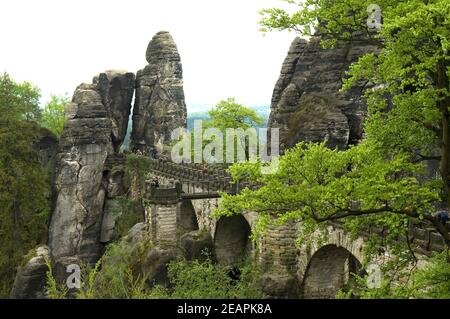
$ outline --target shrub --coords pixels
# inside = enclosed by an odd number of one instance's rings
[[[229,269],[213,263],[209,257],[203,261],[187,261],[183,259],[173,261],[169,264],[168,273],[170,281],[173,286],[170,293],[170,298],[185,299],[224,299],[247,298],[263,298],[262,294],[256,287],[256,278],[257,274],[250,265],[245,266],[239,269],[240,273],[240,279],[235,279],[231,278]]]

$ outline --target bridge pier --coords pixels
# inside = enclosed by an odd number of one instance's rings
[[[145,221],[149,224],[150,236],[152,242],[164,248],[174,248],[178,246],[181,235],[181,209],[182,205],[181,188],[181,184],[177,183],[174,187],[169,188],[157,187],[157,185],[151,182],[147,182],[147,195],[146,193],[147,203],[145,209]]]
[[[282,225],[268,225],[266,232],[262,237],[259,243],[259,262],[263,270],[263,274],[260,280],[260,286],[264,293],[275,298],[294,298],[298,297],[300,290],[299,284],[296,276],[297,264],[297,249],[295,243],[297,236],[297,225],[294,223],[287,223]]]

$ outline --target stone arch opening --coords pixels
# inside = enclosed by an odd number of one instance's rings
[[[179,222],[181,235],[182,235],[189,232],[194,231],[199,229],[197,218],[195,210],[191,201],[189,200],[184,199],[181,203],[180,212],[180,224]]]
[[[353,273],[360,275],[363,273],[361,264],[355,256],[345,248],[334,245],[327,245],[316,251],[310,260],[304,276],[303,282],[301,286],[301,294],[303,298],[315,298],[328,299],[335,298],[338,291],[354,282],[354,278],[350,275]]]
[[[249,238],[251,231],[250,225],[242,215],[234,215],[230,217],[223,217],[218,220],[216,227],[214,239],[214,248],[216,260],[220,265],[232,267],[238,264],[246,258],[251,248],[251,242]]]

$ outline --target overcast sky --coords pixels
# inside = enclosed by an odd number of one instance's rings
[[[17,81],[29,80],[42,89],[44,101],[48,99],[50,93],[61,94],[66,92],[71,95],[80,82],[90,82],[95,74],[108,69],[123,69],[134,72],[146,66],[145,53],[148,43],[157,31],[166,30],[170,32],[178,46],[183,65],[186,102],[191,112],[197,110],[199,105],[215,105],[219,100],[229,97],[236,97],[238,101],[247,105],[270,104],[271,94],[290,44],[296,35],[288,32],[271,33],[264,36],[259,32],[258,11],[263,8],[286,5],[279,0],[87,0],[1,0],[0,5],[0,72],[7,71]]]

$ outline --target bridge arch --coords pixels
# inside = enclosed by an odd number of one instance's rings
[[[297,277],[300,283],[302,282],[308,265],[313,255],[321,248],[327,245],[333,245],[344,248],[348,251],[361,263],[364,261],[364,249],[365,241],[363,237],[351,238],[347,232],[341,227],[333,225],[329,225],[327,229],[328,233],[326,241],[312,241],[310,247],[302,246],[299,250],[297,264]],[[311,235],[313,237],[324,239],[319,233]]]
[[[214,248],[216,260],[220,265],[227,266],[233,266],[235,265],[247,257],[251,249],[251,241],[249,237],[251,232],[251,228],[249,223],[243,215],[235,215],[228,217],[221,217],[217,222],[214,235]]]
[[[195,209],[191,201],[187,199],[183,199],[181,203],[180,212],[180,231],[181,235],[199,229],[197,217]]]
[[[353,280],[351,274],[352,273],[360,274],[362,271],[362,266],[358,259],[349,251],[345,248],[330,244],[322,247],[313,254],[307,267],[301,286],[301,294],[303,298],[335,298],[336,293],[346,285],[351,285]]]

